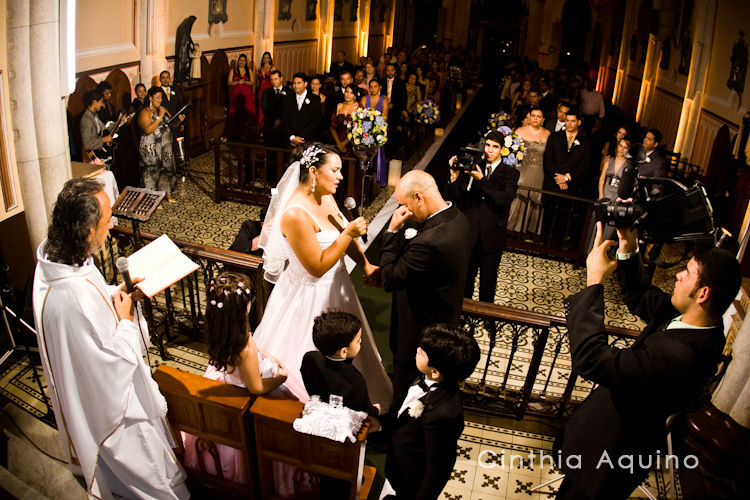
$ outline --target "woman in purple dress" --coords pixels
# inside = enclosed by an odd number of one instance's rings
[[[389,102],[387,97],[380,94],[381,90],[381,85],[377,79],[372,79],[369,83],[369,94],[363,97],[361,101],[360,106],[364,108],[373,108],[382,113],[383,118],[387,123],[388,117]],[[387,183],[388,179],[388,175],[384,147],[379,147],[377,154],[373,161],[376,166],[376,177],[380,187],[384,187]]]

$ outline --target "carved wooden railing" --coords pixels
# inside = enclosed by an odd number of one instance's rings
[[[292,149],[273,147],[260,144],[232,142],[214,142],[214,201],[219,202],[226,199],[242,200],[257,204],[265,205],[270,201],[271,191],[283,174],[288,164]],[[342,157],[342,174],[344,178],[335,196],[341,207],[345,198],[349,196],[354,197],[358,205],[362,205],[362,172],[354,158]],[[373,196],[365,196],[365,203],[369,202]]]
[[[254,285],[255,297],[253,308],[251,312],[251,322],[256,323],[260,321],[270,290],[263,277],[261,258],[243,253],[176,239],[171,239],[184,254],[201,267],[150,300],[150,304],[155,313],[150,322],[149,329],[162,357],[168,357],[163,342],[171,339],[171,327],[176,326],[188,335],[197,338],[201,338],[201,322],[203,318],[206,284],[216,275],[226,269],[237,271],[249,276]],[[107,255],[100,254],[99,267],[106,279],[112,283],[120,281],[114,263],[118,255],[128,255],[134,251],[134,234],[131,228],[116,225],[111,231]],[[146,243],[156,239],[159,235],[140,231],[140,238]],[[115,249],[113,239],[118,241]]]
[[[560,366],[560,355],[568,345],[564,318],[552,315],[520,310],[489,303],[463,299],[462,326],[475,337],[481,337],[485,329],[488,339],[487,354],[481,369],[481,380],[472,378],[464,383],[464,406],[476,411],[511,415],[519,419],[529,414],[561,419],[572,410],[575,402],[583,398],[572,399],[578,376],[569,365]],[[612,344],[621,347],[629,345],[638,335],[640,331],[606,326]],[[532,352],[521,384],[511,384],[512,372],[521,368],[527,360],[519,360],[519,348],[528,342],[532,344]],[[554,370],[565,375],[563,391],[551,391],[551,385],[562,386],[561,382],[551,380]],[[504,369],[499,371],[501,377],[488,379],[494,365],[501,369],[502,361],[507,357]],[[590,392],[591,386],[578,386],[578,394]],[[498,353],[496,347],[502,347]]]
[[[520,231],[508,230],[506,243],[507,248],[541,254],[547,256],[571,261],[576,267],[585,262],[588,238],[591,230],[593,207],[593,200],[585,198],[519,185],[515,199],[519,204],[519,214],[518,219],[521,223]],[[514,221],[508,221],[509,228]]]

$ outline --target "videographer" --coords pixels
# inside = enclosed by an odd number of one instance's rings
[[[479,301],[494,302],[499,263],[505,246],[506,231],[509,209],[517,191],[519,176],[519,171],[515,168],[502,163],[501,151],[504,140],[503,134],[493,130],[485,136],[484,156],[466,164],[455,156],[450,159],[449,164],[451,168],[450,180],[445,189],[445,198],[453,201],[468,218],[470,227],[470,237],[469,241],[470,257],[464,297],[472,298],[476,274],[480,269]]]
[[[608,249],[616,243],[602,238],[602,225],[599,221],[594,247],[587,259],[587,288],[566,300],[565,307],[573,372],[599,385],[576,411],[555,442],[555,450],[561,451],[560,468],[566,474],[556,499],[625,499],[645,478],[655,462],[657,449],[663,450],[667,416],[685,410],[715,372],[721,359],[724,342],[722,316],[737,294],[741,280],[740,266],[732,254],[722,249],[710,248],[694,256],[677,276],[673,293],[667,294],[649,283],[638,252],[636,229],[618,229],[619,245],[615,260],[608,256]],[[631,312],[648,323],[632,347],[622,349],[610,346],[604,324],[604,281],[616,269],[624,301]]]

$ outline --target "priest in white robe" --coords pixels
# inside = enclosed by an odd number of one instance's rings
[[[145,321],[134,322],[132,300],[120,287],[109,286],[94,264],[92,257],[103,246],[111,226],[111,210],[108,197],[96,180],[74,179],[66,183],[56,202],[47,239],[38,247],[34,289],[34,313],[44,372],[57,423],[62,446],[72,470],[84,478],[89,495],[94,498],[109,499],[116,495],[127,498],[183,499],[189,497],[184,472],[173,453],[174,444],[165,420],[167,405],[142,356],[149,343]]]

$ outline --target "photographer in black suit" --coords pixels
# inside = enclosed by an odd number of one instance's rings
[[[602,225],[599,221],[594,246],[587,260],[587,288],[567,299],[565,307],[573,371],[599,385],[575,412],[556,441],[554,449],[562,453],[559,465],[565,477],[557,496],[557,500],[568,500],[584,498],[613,500],[624,499],[645,479],[659,449],[663,450],[666,418],[674,413],[686,411],[716,370],[725,342],[721,317],[737,295],[741,281],[740,267],[733,255],[723,249],[711,248],[696,254],[678,275],[671,295],[650,284],[638,252],[637,231],[633,229],[618,229],[619,247],[615,260],[608,256],[608,249],[616,243],[602,239]],[[648,324],[631,347],[619,348],[609,345],[609,337],[604,325],[604,281],[615,269],[624,301],[631,312]]]
[[[501,152],[504,142],[504,136],[500,132],[492,131],[485,136],[484,156],[471,171],[451,169],[450,180],[445,189],[446,198],[455,202],[469,220],[470,236],[468,243],[470,255],[464,296],[470,299],[473,295],[475,278],[478,269],[480,272],[479,300],[492,303],[494,300],[499,266],[506,241],[506,227],[510,205],[515,197],[518,185],[519,171],[515,168],[502,163]],[[454,156],[449,162],[451,168],[455,166],[457,158]]]
[[[294,94],[287,96],[282,105],[282,116],[281,120],[285,135],[293,147],[316,139],[316,134],[321,115],[321,104],[319,96],[313,94],[307,90],[307,82],[306,75],[300,72],[293,75],[293,86]]]

